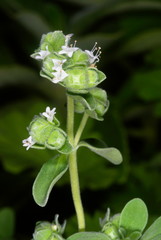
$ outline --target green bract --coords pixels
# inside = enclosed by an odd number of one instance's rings
[[[104,73],[100,71],[96,68],[86,67],[74,67],[66,70],[66,72],[68,75],[60,84],[67,88],[69,92],[80,93],[87,93],[89,89],[90,89],[96,86],[103,81],[106,77]]]
[[[112,240],[119,240],[120,239],[120,235],[117,228],[114,224],[110,223],[112,224],[109,224],[104,228],[103,233],[107,234],[110,238]]]
[[[52,81],[54,77],[54,75],[52,73],[54,72],[53,67],[54,69],[54,64],[52,60],[55,59],[60,60],[64,60],[65,58],[65,57],[56,53],[52,53],[50,54],[44,59],[42,69],[40,72],[40,75]]]
[[[87,66],[91,65],[89,63],[89,58],[87,54],[83,51],[80,49],[79,49],[73,53],[72,57],[68,59],[67,63],[65,64],[64,65],[65,68],[69,67],[73,67],[78,65],[79,66]]]
[[[39,75],[48,79],[54,83],[58,83],[64,87],[69,91],[75,93],[88,93],[89,90],[95,87],[104,80],[106,77],[104,73],[100,71],[95,67],[95,63],[99,61],[99,47],[98,49],[95,47],[92,51],[82,50],[72,45],[68,45],[71,37],[71,34],[65,36],[61,31],[54,31],[56,32],[51,32],[45,35],[43,35],[40,43],[40,47],[31,56],[38,60],[42,60],[42,68]],[[54,60],[64,60],[62,64],[54,66]],[[97,49],[96,55],[94,55],[94,51]]]
[[[61,50],[61,48],[65,43],[65,37],[62,31],[53,31],[55,32],[50,32],[46,34],[43,34],[40,42],[40,50],[46,50],[46,47],[48,47],[48,50],[51,52],[57,52]]]
[[[44,117],[40,116],[35,116],[31,123],[30,124],[28,129],[30,135],[36,144],[41,145],[50,149],[57,150],[62,153],[66,153],[66,151],[71,151],[71,147],[72,148],[69,142],[68,141],[66,133],[60,128],[52,122],[47,121]],[[65,152],[63,152],[62,148],[63,149],[65,149]]]
[[[109,100],[108,102],[106,91],[101,89],[97,87],[90,89],[88,93],[86,94],[82,94],[76,95],[78,94],[73,94],[69,93],[70,95],[74,100],[75,108],[75,112],[80,113],[86,112],[90,117],[101,121],[103,120],[103,116],[107,111],[109,107]]]

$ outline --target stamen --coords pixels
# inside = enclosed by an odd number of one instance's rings
[[[98,49],[97,48],[96,45],[97,47],[97,43],[96,41],[91,51],[92,52],[93,52]]]
[[[100,49],[101,51],[101,47],[98,47],[96,54],[96,56],[100,56],[101,52]]]
[[[77,40],[75,40],[74,43],[73,47],[75,47],[77,42]]]

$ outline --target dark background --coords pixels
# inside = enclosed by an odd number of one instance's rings
[[[82,197],[86,213],[87,225],[87,230],[99,230],[98,218],[103,216],[108,206],[113,214],[118,212],[122,209],[126,202],[135,197],[141,197],[147,205],[151,221],[161,214],[161,150],[160,143],[161,121],[161,1],[145,0],[64,0],[57,1],[29,0],[6,0],[0,2],[1,35],[0,40],[0,88],[1,104],[0,115],[0,208],[8,207],[12,208],[15,214],[15,222],[14,239],[21,240],[31,239],[35,224],[38,220],[45,220],[52,221],[57,212],[60,216],[60,222],[67,218],[66,236],[78,230],[73,215],[75,215],[71,197],[68,173],[57,184],[52,192],[48,203],[45,208],[38,207],[34,202],[31,191],[33,182],[42,164],[52,156],[53,152],[47,150],[41,151],[32,149],[27,151],[22,146],[22,140],[28,137],[27,127],[34,116],[45,110],[46,106],[57,107],[57,116],[60,120],[62,128],[65,129],[66,107],[66,98],[64,89],[39,76],[41,65],[30,56],[39,45],[42,34],[50,31],[61,30],[66,34],[74,33],[73,39],[78,41],[77,45],[83,49],[91,49],[96,41],[102,49],[102,56],[98,66],[108,77],[100,86],[107,91],[110,102],[110,109],[106,114],[103,123],[90,119],[83,137],[94,137],[102,139],[110,146],[117,147],[122,153],[124,161],[120,166],[114,166],[85,149],[79,150],[79,166]],[[79,123],[81,115],[77,114],[75,123]]]

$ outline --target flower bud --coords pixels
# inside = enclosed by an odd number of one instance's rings
[[[100,221],[102,228],[102,232],[106,234],[110,237],[111,240],[119,240],[120,238],[119,228],[119,224],[120,214],[117,214],[112,217],[110,217],[110,209],[107,209],[107,212],[104,219]]]
[[[114,224],[110,223],[109,223],[105,225],[102,231],[103,233],[107,234],[110,238],[112,240],[119,240],[120,239],[120,235],[117,228]]]

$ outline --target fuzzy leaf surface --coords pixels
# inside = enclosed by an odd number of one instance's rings
[[[77,239],[82,240],[99,240],[97,239],[102,240],[110,240],[110,239],[106,234],[97,232],[79,232],[81,233],[77,233],[73,235],[66,239],[69,240],[79,240]]]
[[[68,168],[68,164],[66,155],[62,155],[64,154],[60,155],[56,155],[55,157],[44,163],[34,182],[32,191],[35,202],[40,206],[43,207],[45,206],[47,202],[51,191],[54,185],[64,174],[67,170]]]
[[[121,213],[119,223],[119,227],[120,227],[126,230],[127,234],[127,236],[133,232],[136,231],[140,231],[141,233],[144,229],[147,223],[148,217],[148,213],[147,208],[145,204],[141,199],[137,198],[133,199],[126,204]]]
[[[153,224],[146,230],[141,239],[142,240],[157,240],[161,239],[161,217],[159,217],[159,218],[155,220]]]
[[[122,161],[122,156],[119,150],[115,148],[112,147],[108,148],[102,148],[94,147],[86,142],[85,141],[81,141],[78,146],[79,147],[86,147],[90,149],[92,151],[101,156],[112,163],[116,165],[120,164]]]

